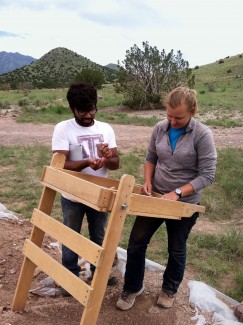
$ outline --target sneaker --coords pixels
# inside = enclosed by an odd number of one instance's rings
[[[116,276],[109,276],[108,282],[107,285],[110,286],[115,286],[118,282],[118,280]]]
[[[62,296],[67,297],[71,296],[71,294],[63,288],[61,287],[60,289]]]
[[[170,308],[172,307],[175,300],[175,295],[171,293],[166,293],[168,292],[161,291],[160,295],[159,296],[157,301],[157,305],[164,308]]]
[[[111,276],[110,274],[107,284],[109,286],[115,286],[118,282],[118,280],[116,276]],[[92,281],[93,277],[93,274],[88,277],[86,282],[90,285]]]
[[[145,289],[144,284],[141,289],[137,292],[133,293],[126,291],[122,291],[121,295],[118,300],[116,304],[116,307],[121,310],[127,310],[131,308],[134,304],[136,297],[140,295],[144,290]]]

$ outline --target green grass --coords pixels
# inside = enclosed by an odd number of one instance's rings
[[[198,99],[200,106],[200,114],[202,115],[206,113],[212,113],[222,120],[226,117],[226,119],[235,120],[240,113],[241,119],[243,112],[243,57],[233,56],[224,60],[224,63],[220,64],[218,62],[205,65],[194,71],[195,77],[195,88],[198,94]],[[211,125],[219,125],[216,118],[215,120],[210,121]],[[231,127],[232,125],[226,126]]]
[[[112,84],[107,84],[103,86],[103,88],[98,91],[99,96],[101,97],[98,101],[98,107],[107,107],[118,106],[122,105],[123,100],[124,98],[123,94],[119,94],[114,91],[114,88]]]
[[[61,121],[72,118],[73,117],[72,113],[67,107],[60,105],[48,105],[50,106],[40,108],[38,110],[32,107],[23,107],[20,115],[17,116],[16,121],[19,123],[25,123],[46,124],[56,124]]]
[[[54,107],[55,105],[60,106],[68,107],[68,103],[66,97],[67,91],[67,87],[62,89],[34,89],[26,94],[22,91],[12,90],[8,91],[4,91],[0,90],[0,109],[8,108],[12,105],[19,106],[23,106],[29,109],[33,109],[33,112],[36,108],[38,109],[50,106]],[[98,90],[98,107],[103,107],[118,106],[122,104],[123,96],[124,95],[115,93],[114,89],[112,84],[105,84],[102,89]]]
[[[38,203],[42,189],[40,182],[41,171],[44,164],[49,163],[51,156],[51,151],[45,146],[36,144],[35,146],[23,146],[1,147],[0,163],[1,167],[0,171],[1,175],[0,180],[0,202],[2,203],[14,211],[23,214],[25,217],[30,218],[33,208],[38,206]]]
[[[203,199],[201,203],[206,206],[207,213],[207,217],[211,220],[218,220],[231,219],[235,213],[235,211],[242,209],[243,195],[243,169],[239,166],[243,166],[243,149],[225,148],[218,150],[218,160],[215,181],[212,186],[205,189]]]
[[[214,126],[218,126],[226,128],[236,127],[240,127],[243,126],[243,120],[232,120],[228,118],[222,118],[224,119],[217,118],[219,119],[208,119],[204,121],[204,124]]]
[[[41,108],[37,110],[29,107],[23,107],[20,115],[16,119],[17,122],[22,123],[29,123],[29,122],[37,124],[55,124],[63,120],[72,118],[73,116],[72,112],[67,107],[59,105],[55,106],[49,105],[51,106]],[[111,113],[102,111],[102,107],[97,113],[95,118],[100,121],[116,124],[134,125],[147,126],[153,126],[160,120],[155,117],[148,117],[130,116],[126,113],[118,112]]]
[[[188,240],[188,266],[196,276],[196,278],[209,284],[240,302],[243,298],[243,271],[241,267],[243,258],[243,234],[238,228],[229,228],[226,233],[207,234],[193,231]],[[31,146],[0,146],[1,153],[0,158],[0,202],[10,210],[22,214],[26,219],[31,217],[33,209],[37,207],[41,196],[42,188],[40,181],[41,172],[44,165],[49,165],[52,155],[50,146],[36,144]],[[206,206],[206,217],[213,221],[238,220],[242,220],[242,204],[243,200],[242,171],[243,155],[243,149],[226,148],[218,151],[219,157],[215,183],[204,191],[202,204]],[[121,163],[119,170],[109,172],[109,177],[119,179],[124,174],[130,174],[135,176],[137,185],[143,183],[143,164],[146,151],[136,148],[130,152],[126,153],[120,152]],[[161,264],[165,264],[167,260],[167,238],[165,227],[161,226],[153,237],[148,248],[147,257],[152,260]],[[134,220],[134,216],[127,216],[121,238],[120,246],[126,249],[130,233]],[[60,195],[56,199],[52,213],[53,217],[61,220]],[[84,225],[82,233],[88,236],[87,225]]]
[[[243,233],[236,229],[229,229],[226,233],[214,234],[192,233],[188,241],[188,266],[196,271],[196,275],[197,279],[208,283],[237,300],[241,301],[243,297],[242,265],[243,255]]]
[[[104,112],[100,111],[98,111],[97,115],[97,119],[101,121],[102,121],[115,124],[131,125],[150,126],[154,126],[158,121],[159,123],[159,119],[154,116],[148,117],[133,116],[129,116],[127,113],[117,112],[112,113]]]

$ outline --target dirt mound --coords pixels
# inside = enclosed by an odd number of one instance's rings
[[[26,306],[25,311],[20,313],[15,313],[11,311],[11,307],[17,282],[23,259],[22,249],[25,238],[29,238],[32,226],[29,221],[19,217],[19,221],[12,221],[0,220],[0,325],[12,324],[25,325],[62,325],[79,324],[81,319],[83,307],[72,297],[62,297],[61,295],[51,296],[38,296],[31,293],[30,292]],[[151,271],[146,271],[145,278],[145,290],[143,294],[137,298],[135,305],[130,311],[122,312],[116,309],[115,304],[123,285],[123,278],[117,269],[112,272],[118,277],[119,283],[114,287],[107,287],[97,325],[126,325],[124,324],[141,325],[175,324],[185,325],[196,324],[190,319],[194,314],[194,309],[189,304],[189,290],[187,283],[189,279],[187,274],[180,288],[175,305],[171,309],[167,310],[156,307],[156,299],[161,287],[162,279],[162,273]],[[55,258],[60,261],[60,252],[49,244],[54,240],[46,235],[42,248]],[[40,280],[47,276],[41,272],[34,277],[31,289],[36,288]]]

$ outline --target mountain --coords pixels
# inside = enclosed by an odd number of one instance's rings
[[[118,65],[113,63],[110,63],[104,66],[106,67],[116,71],[119,71],[119,66]]]
[[[2,74],[10,72],[18,68],[20,68],[29,64],[37,60],[37,59],[34,58],[30,56],[26,56],[21,54],[17,52],[15,53],[2,51],[1,53],[0,51],[0,74]]]
[[[113,82],[116,78],[117,72],[107,67],[102,66],[93,62],[85,57],[65,48],[59,47],[50,51],[39,59],[32,63],[23,67],[2,75],[0,75],[0,89],[2,84],[10,84],[11,89],[16,89],[20,83],[27,82],[32,84],[34,88],[59,88],[68,87],[74,80],[77,74],[81,72],[85,68],[89,68],[99,70],[103,72],[105,77],[106,82]]]

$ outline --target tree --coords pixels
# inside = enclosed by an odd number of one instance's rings
[[[82,73],[78,73],[75,79],[76,82],[80,82],[88,84],[100,89],[105,82],[105,80],[103,72],[98,70],[88,68],[84,68],[81,72]]]
[[[5,83],[3,84],[2,85],[2,90],[5,91],[10,91],[11,87],[9,83]]]
[[[118,82],[115,86],[116,92],[123,92],[125,96],[125,103],[131,107],[140,109],[144,108],[153,107],[157,105],[161,105],[161,96],[172,89],[177,86],[184,85],[191,87],[195,84],[194,79],[194,75],[192,75],[192,69],[189,68],[189,63],[182,58],[182,54],[179,50],[175,55],[172,49],[167,55],[165,51],[159,52],[156,46],[149,46],[149,42],[143,42],[143,51],[136,44],[128,50],[126,52],[126,56],[122,66],[118,61],[119,69]]]

